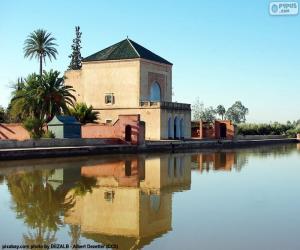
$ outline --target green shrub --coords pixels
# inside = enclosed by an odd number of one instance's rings
[[[42,136],[42,138],[46,138],[50,139],[53,138],[51,139],[55,138],[55,134],[51,131],[48,130],[44,132]]]
[[[76,103],[74,107],[75,108],[70,109],[70,114],[76,118],[79,122],[84,124],[87,123],[92,123],[96,122],[98,118],[99,112],[93,110],[93,106],[90,105],[89,107],[84,103]]]
[[[287,135],[288,131],[295,129],[295,125],[291,124],[282,124],[275,122],[276,123],[264,124],[259,124],[249,123],[239,124],[238,127],[238,134],[243,135]]]
[[[44,121],[37,118],[33,118],[29,117],[30,118],[26,118],[23,122],[23,127],[30,133],[30,137],[34,139],[37,139],[42,137],[43,133],[44,133],[43,128]]]

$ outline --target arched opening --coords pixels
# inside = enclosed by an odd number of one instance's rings
[[[172,133],[172,126],[171,125],[172,121],[171,116],[168,120],[168,139],[172,139],[173,138]]]
[[[178,139],[177,135],[178,133],[179,128],[178,127],[178,123],[177,125],[178,121],[178,119],[179,118],[175,117],[174,122],[174,139]]]
[[[226,124],[222,123],[220,125],[220,138],[226,138],[227,135],[226,134],[227,130],[226,132],[227,128],[226,130]]]
[[[150,92],[150,101],[160,101],[161,99],[161,89],[158,83],[157,82],[153,82],[151,85]]]
[[[125,130],[125,141],[130,142],[131,142],[132,138],[131,137],[132,133],[132,129],[130,125],[126,125]]]
[[[184,138],[184,122],[183,117],[180,121],[180,137],[183,138]]]

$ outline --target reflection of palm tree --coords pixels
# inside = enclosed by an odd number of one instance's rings
[[[69,233],[68,233],[71,238],[71,247],[74,249],[79,249],[76,247],[73,248],[74,245],[79,245],[80,243],[81,229],[80,225],[71,225],[69,226],[70,230]]]
[[[32,234],[31,232],[28,232],[28,235],[24,234],[23,235],[23,240],[26,245],[45,245],[43,244],[49,245],[55,242],[56,240],[55,236],[55,232],[46,232],[46,231],[39,228]]]
[[[7,184],[13,200],[14,204],[13,208],[16,212],[18,218],[23,218],[25,223],[30,227],[36,230],[33,234],[30,232],[26,235],[23,236],[25,242],[46,242],[55,240],[55,233],[58,229],[58,226],[63,224],[60,215],[69,209],[73,206],[72,200],[65,202],[65,193],[58,190],[53,190],[52,186],[47,183],[47,178],[52,172],[48,170],[46,171],[36,171],[11,175],[7,177]]]
[[[1,185],[4,181],[4,176],[0,175],[0,183]]]

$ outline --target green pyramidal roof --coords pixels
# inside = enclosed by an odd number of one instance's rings
[[[172,65],[173,64],[159,56],[147,49],[133,41],[129,39],[125,39],[120,42],[113,45],[102,50],[87,57],[83,59],[83,62],[95,61],[116,60],[129,59],[140,58],[166,64]]]

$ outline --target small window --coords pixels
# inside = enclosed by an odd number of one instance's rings
[[[109,124],[111,124],[112,123],[112,119],[106,119],[106,123]]]
[[[113,104],[114,102],[114,97],[112,93],[108,93],[110,94],[105,94],[105,104]]]

